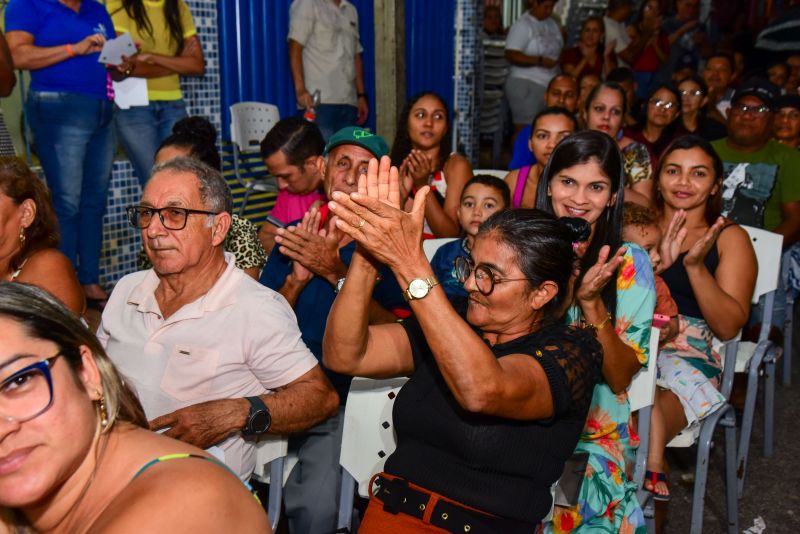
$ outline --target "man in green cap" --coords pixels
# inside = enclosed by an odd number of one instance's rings
[[[321,363],[322,357],[322,342],[328,313],[338,291],[344,281],[355,247],[354,241],[336,229],[325,204],[318,210],[312,209],[302,220],[292,223],[285,229],[277,230],[276,244],[261,275],[261,283],[281,293],[294,308],[303,341]],[[322,367],[339,394],[341,405],[339,412],[328,420],[301,434],[290,436],[289,449],[297,453],[298,461],[285,486],[285,506],[290,532],[335,532],[336,526],[340,472],[339,462],[344,408],[351,378],[331,372]],[[325,165],[322,184],[329,199],[333,191],[349,193],[357,190],[359,176],[366,173],[369,160],[389,154],[389,148],[383,138],[361,127],[346,127],[333,134],[324,149]],[[373,324],[391,322],[410,313],[399,286],[390,271],[384,268],[376,285],[370,319]]]

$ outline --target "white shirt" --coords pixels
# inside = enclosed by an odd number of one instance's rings
[[[626,25],[624,22],[619,22],[606,16],[603,17],[604,24],[605,42],[608,43],[612,40],[616,41],[614,51],[617,55],[618,64],[622,67],[628,67],[629,65],[621,59],[618,55],[630,45],[631,39],[628,33]]]
[[[342,0],[338,8],[333,0],[294,0],[290,8],[290,22],[288,38],[303,46],[302,58],[305,87],[312,95],[316,90],[320,90],[320,101],[324,104],[340,104],[357,105],[357,94],[355,84],[355,56],[363,50],[359,38],[358,15],[354,6],[346,0]]]
[[[558,24],[553,18],[538,20],[526,11],[511,27],[506,39],[506,50],[518,51],[530,56],[544,56],[558,61],[563,47],[563,37]],[[511,66],[509,76],[516,78],[526,79],[542,86],[546,86],[560,71],[557,63],[555,67],[549,68],[537,66]]]
[[[97,336],[126,381],[137,393],[149,420],[185,407],[207,401],[261,395],[295,380],[313,368],[318,362],[302,341],[294,312],[282,296],[260,284],[235,267],[233,255],[226,253],[227,268],[207,293],[164,320],[154,294],[160,280],[152,269],[127,275],[118,282],[105,308]],[[255,466],[255,447],[237,432],[217,445],[224,456],[223,461],[245,481],[249,478]]]

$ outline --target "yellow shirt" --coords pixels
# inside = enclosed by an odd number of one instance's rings
[[[164,11],[164,0],[142,0],[154,34],[150,36],[145,29],[137,27],[135,21],[130,17],[122,6],[122,0],[107,0],[107,10],[111,15],[116,33],[130,33],[134,41],[141,44],[141,51],[173,56],[177,54],[177,46],[171,38]],[[173,74],[167,76],[147,79],[148,89],[148,96],[150,100],[178,100],[182,98],[179,75]],[[194,36],[197,32],[189,9],[183,0],[179,0],[179,8],[184,40]]]

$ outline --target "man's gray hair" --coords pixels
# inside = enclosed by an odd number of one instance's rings
[[[233,202],[230,189],[221,172],[192,157],[177,157],[157,165],[152,169],[151,177],[160,172],[177,172],[193,174],[199,181],[199,194],[205,208],[210,211],[233,213]]]

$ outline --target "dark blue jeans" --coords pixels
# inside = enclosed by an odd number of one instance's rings
[[[137,106],[124,110],[116,107],[115,119],[116,129],[119,141],[132,164],[136,175],[143,189],[149,178],[156,152],[161,142],[171,134],[174,124],[187,115],[185,103],[182,99],[171,101],[151,101],[148,106]]]
[[[55,212],[60,226],[61,240],[60,249],[75,265],[81,284],[99,283],[99,260],[102,243],[102,230],[115,147],[112,128],[113,114],[113,102],[81,94],[31,91],[26,104],[27,116],[33,132],[34,144],[51,191]]]
[[[344,104],[322,104],[317,106],[316,111],[317,117],[315,122],[319,127],[326,142],[333,134],[344,127],[356,125],[357,113],[357,107]]]

